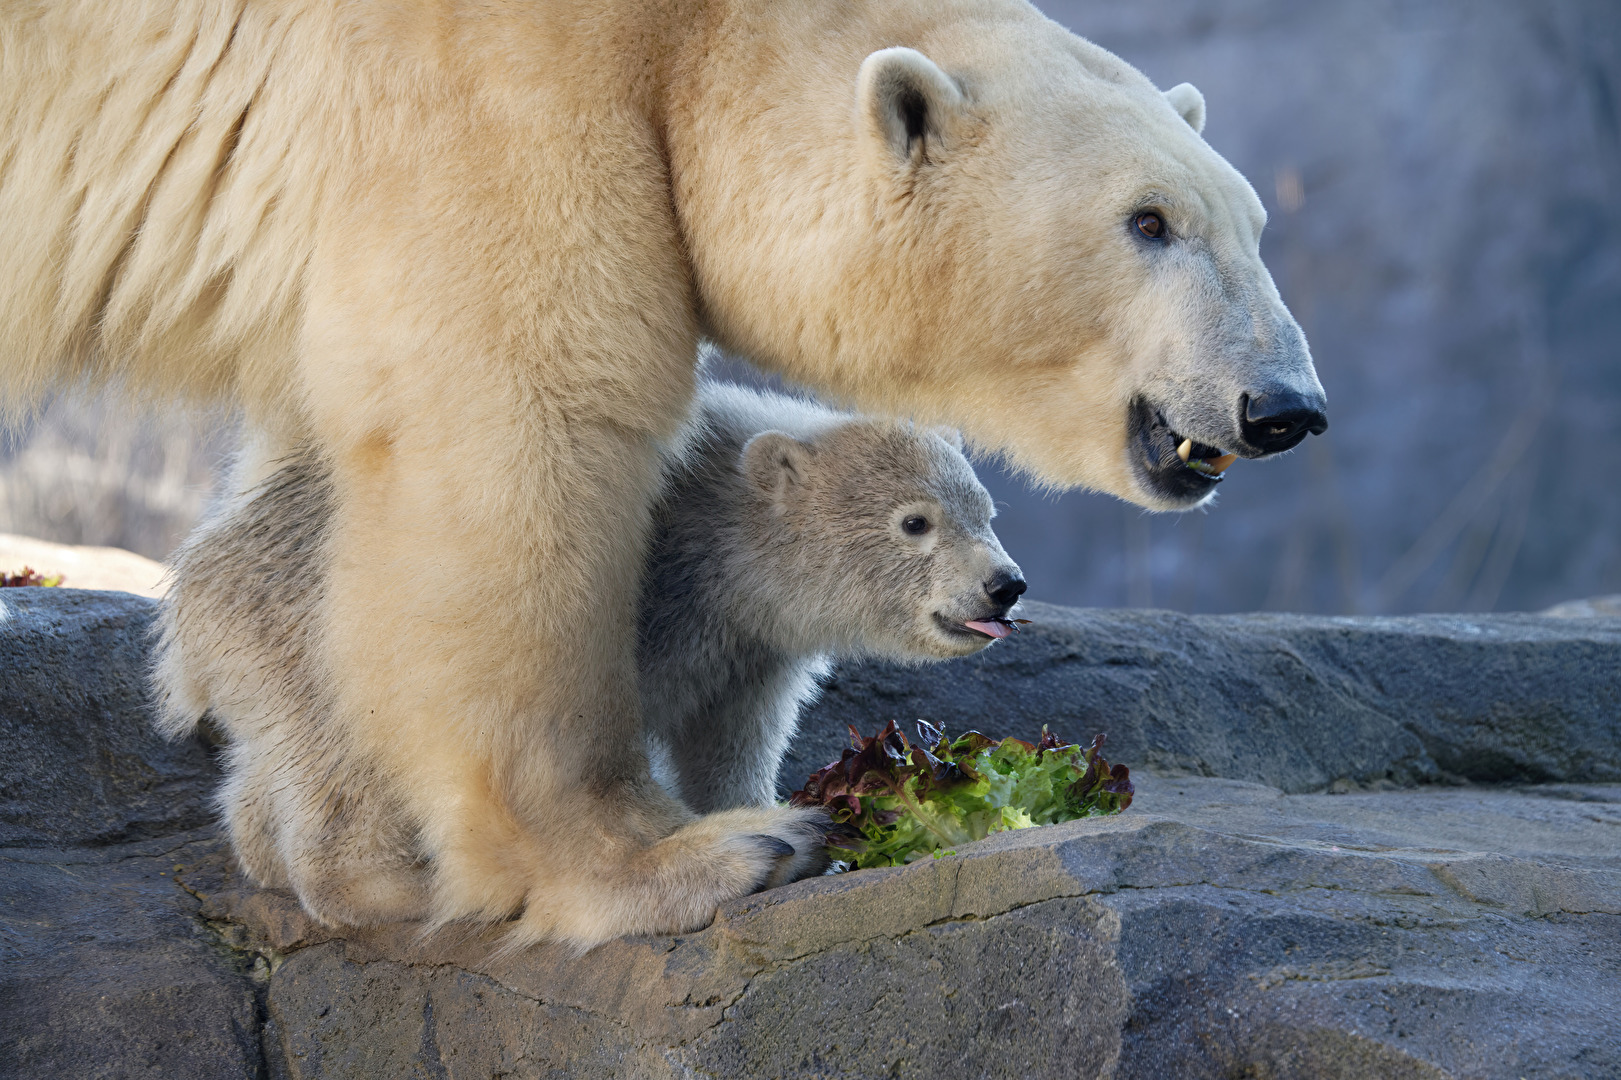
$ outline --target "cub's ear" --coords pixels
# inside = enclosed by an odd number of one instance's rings
[[[942,439],[959,452],[964,451],[964,440],[960,431],[954,428],[946,427],[937,427],[930,430],[932,433]]]
[[[1193,129],[1197,133],[1202,133],[1206,118],[1206,109],[1204,97],[1200,91],[1190,83],[1181,83],[1163,92],[1163,96],[1170,105]]]
[[[816,448],[779,431],[766,431],[757,434],[748,441],[742,450],[740,466],[745,477],[757,490],[771,500],[779,509],[783,509],[798,491],[803,489],[811,475],[817,453]]]
[[[898,161],[918,163],[947,146],[949,134],[964,110],[964,96],[955,82],[924,54],[910,48],[894,47],[872,52],[860,66],[857,84],[858,116],[872,138]]]

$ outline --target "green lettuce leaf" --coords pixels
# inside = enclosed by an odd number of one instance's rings
[[[892,720],[870,739],[850,728],[851,743],[839,760],[812,774],[803,788],[789,796],[791,805],[823,807],[835,823],[827,845],[853,868],[901,865],[923,857],[950,853],[955,846],[1001,831],[1119,812],[1130,805],[1134,792],[1126,765],[1108,763],[1101,754],[1105,736],[1097,735],[1089,748],[1060,743],[1045,727],[1037,744],[1014,738],[995,740],[974,730],[950,739],[944,731],[920,720],[914,745]]]

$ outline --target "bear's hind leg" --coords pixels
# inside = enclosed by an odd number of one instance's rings
[[[225,755],[224,778],[216,798],[238,865],[256,885],[295,892],[310,915],[326,924],[360,926],[422,919],[427,915],[430,884],[410,823],[395,799],[353,750],[345,751],[311,732],[322,728],[320,720],[306,724],[281,723],[258,735],[234,737]]]
[[[425,865],[410,848],[410,832],[394,817],[368,818],[365,799],[358,806],[348,800],[334,807],[323,826],[306,835],[290,859],[290,879],[306,910],[328,925],[366,926],[425,920],[430,914],[431,878]]]

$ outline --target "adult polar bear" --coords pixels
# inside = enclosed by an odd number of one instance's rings
[[[699,333],[862,408],[956,424],[1052,485],[1089,485],[1158,509],[1196,505],[1214,484],[1176,454],[1264,456],[1322,428],[1324,400],[1302,337],[1257,256],[1264,212],[1249,185],[1199,138],[1204,102],[1186,85],[1162,95],[1131,67],[1014,0],[567,0],[504,4],[375,4],[320,0],[10,0],[0,13],[0,364],[13,410],[61,384],[116,382],[141,395],[235,402],[257,435],[236,483],[246,489],[291,447],[313,444],[332,466],[338,511],[324,542],[331,586],[305,624],[331,680],[331,737],[352,743],[414,818],[433,865],[431,904],[392,878],[348,872],[294,883],[312,913],[332,921],[520,917],[517,937],[594,940],[705,924],[718,902],[811,867],[816,823],[794,809],[760,808],[696,817],[652,783],[638,725],[633,645],[636,590],[661,440],[675,431],[692,395]]]

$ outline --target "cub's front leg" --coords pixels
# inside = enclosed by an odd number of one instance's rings
[[[668,756],[678,794],[693,810],[708,812],[743,807],[771,807],[777,803],[779,770],[797,726],[801,705],[814,698],[830,667],[823,657],[790,657],[774,653],[756,657],[756,664],[717,664],[711,679],[702,664],[685,663],[680,642],[671,642],[662,661],[643,667],[642,695],[650,731]]]

